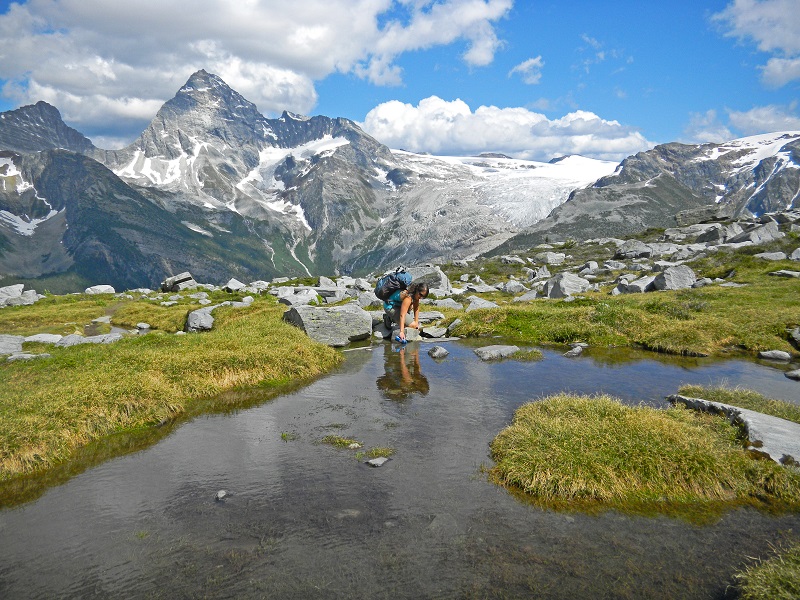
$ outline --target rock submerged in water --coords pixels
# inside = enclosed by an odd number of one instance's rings
[[[490,346],[475,349],[474,352],[481,360],[485,361],[498,360],[509,356],[517,352],[519,352],[520,348],[514,345],[494,345]]]
[[[444,358],[449,355],[449,351],[444,348],[445,347],[439,346],[434,346],[428,351],[429,357],[436,359],[440,359]]]

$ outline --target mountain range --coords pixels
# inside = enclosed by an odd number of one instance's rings
[[[797,205],[800,186],[800,132],[783,133],[713,145],[668,144],[631,157],[619,164],[571,155],[545,164],[488,153],[477,157],[438,157],[389,149],[348,119],[285,113],[271,120],[214,74],[198,70],[160,111],[133,144],[119,150],[104,150],[64,123],[57,109],[43,102],[0,114],[0,285],[22,282],[55,292],[74,291],[99,282],[121,288],[152,287],[169,275],[189,270],[198,280],[220,283],[233,276],[245,280],[341,273],[361,274],[394,265],[450,260],[523,247],[542,240],[628,234],[644,228],[671,226],[680,210],[716,204],[756,213]]]

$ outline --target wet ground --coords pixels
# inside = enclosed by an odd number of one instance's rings
[[[342,368],[303,389],[236,413],[195,418],[152,447],[108,461],[49,490],[38,500],[0,513],[0,598],[466,598],[523,597],[564,598],[724,598],[733,572],[783,539],[798,539],[800,515],[773,516],[750,509],[733,510],[711,525],[698,526],[673,517],[632,517],[613,512],[595,516],[542,510],[522,502],[485,480],[480,467],[489,464],[488,444],[524,402],[561,391],[613,394],[626,402],[665,406],[663,398],[685,383],[747,387],[786,401],[800,398],[800,385],[782,376],[785,366],[741,360],[678,359],[627,350],[590,350],[576,360],[563,358],[560,350],[545,350],[544,361],[482,363],[465,343],[446,343],[450,356],[436,362],[425,353],[430,346],[411,343],[405,350],[385,344],[349,352]],[[394,449],[392,459],[379,469],[366,466],[364,452],[377,447]],[[361,441],[361,450],[338,449],[320,441],[331,434]],[[229,493],[221,502],[214,499],[219,489]]]

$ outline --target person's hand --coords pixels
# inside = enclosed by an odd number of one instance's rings
[[[414,321],[408,326],[415,329],[419,329],[419,323],[416,321]]]

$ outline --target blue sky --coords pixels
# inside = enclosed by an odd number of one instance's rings
[[[32,0],[13,4],[0,0],[0,110],[44,100],[57,107],[66,121],[105,149],[130,143],[197,68],[216,73],[270,117],[282,111],[348,117],[389,146],[442,154],[471,154],[490,150],[538,160],[571,153],[616,160],[659,143],[719,141],[776,130],[800,130],[800,4],[799,0],[640,1],[402,0],[195,0],[189,12],[180,0]]]

